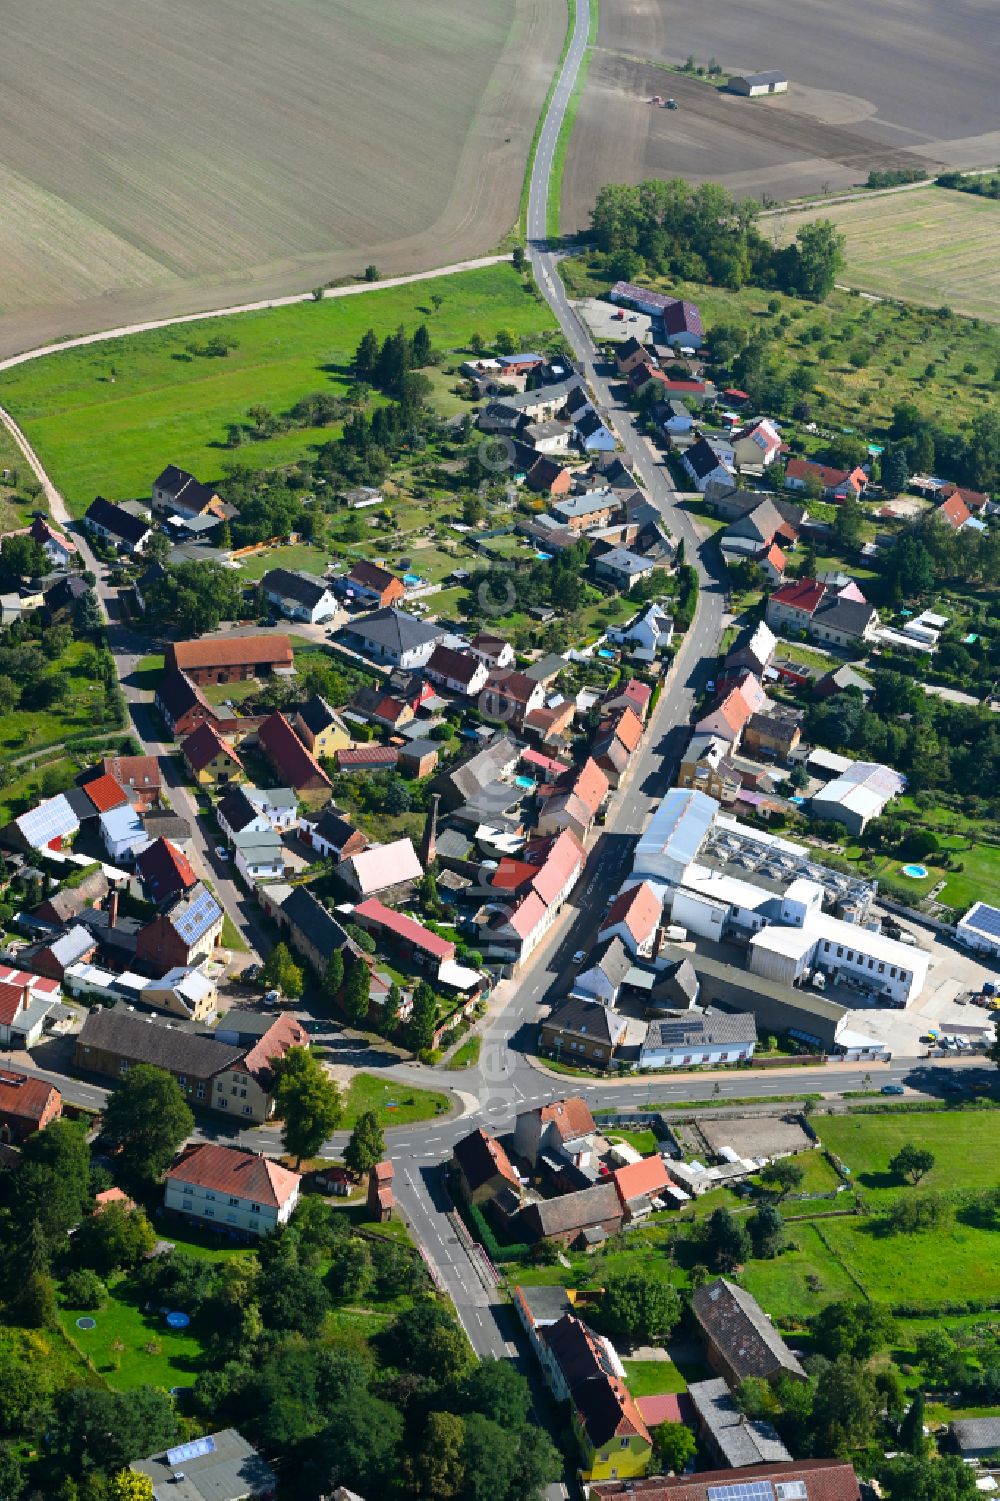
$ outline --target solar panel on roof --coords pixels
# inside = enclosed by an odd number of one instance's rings
[[[993,907],[979,902],[966,917],[965,922],[966,926],[993,937],[1000,937],[1000,908]]]
[[[188,942],[194,941],[211,926],[220,914],[220,909],[212,893],[205,889],[196,899],[186,912],[181,915],[175,925],[177,932]]]
[[[78,828],[78,821],[65,797],[60,794],[50,799],[23,815],[19,821],[19,825],[26,839],[33,844],[42,844]]]
[[[166,1451],[166,1462],[172,1468],[214,1452],[216,1448],[215,1439],[209,1435],[189,1442]]]
[[[765,1480],[751,1480],[730,1484],[707,1487],[707,1501],[776,1501],[770,1481]]]

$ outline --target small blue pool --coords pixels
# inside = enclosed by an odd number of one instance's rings
[[[789,800],[795,805],[800,807],[804,805],[805,799],[800,795],[792,795]]]
[[[596,655],[600,658],[613,661],[615,654],[611,651],[603,648],[599,648]]]
[[[963,639],[963,644],[970,645],[975,644],[979,639],[979,635],[976,633],[968,633]]]
[[[517,776],[515,779],[515,784],[526,789],[533,789],[536,784],[530,777],[524,776]]]
[[[909,878],[916,880],[921,880],[926,878],[929,873],[927,869],[924,865],[917,863],[911,863],[901,867],[901,873]]]
[[[419,585],[423,582],[421,577],[412,573],[406,573],[404,576],[404,584],[410,587]]]
[[[536,551],[535,556],[537,560],[550,560],[552,555],[550,553],[543,551]]]

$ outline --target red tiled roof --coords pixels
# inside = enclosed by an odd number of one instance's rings
[[[771,601],[780,604],[806,612],[812,615],[822,601],[826,592],[825,585],[817,580],[809,578],[803,578],[784,585],[771,595]]]
[[[792,458],[786,462],[785,477],[805,481],[812,477],[817,478],[826,489],[836,489],[850,481],[861,490],[867,482],[867,477],[859,466],[850,471],[835,468],[799,458]]]
[[[662,1160],[657,1154],[617,1169],[613,1174],[613,1180],[623,1206],[633,1199],[655,1194],[671,1185],[672,1181]]]
[[[960,494],[956,492],[943,502],[939,507],[936,514],[947,521],[956,531],[970,518],[971,512]]]
[[[190,1183],[200,1187],[279,1209],[296,1191],[300,1182],[300,1175],[261,1155],[229,1147],[210,1144],[197,1144],[189,1147],[166,1175],[167,1180]]]
[[[787,563],[785,555],[775,542],[761,551],[760,557],[763,561],[768,562],[779,574],[783,574]]]
[[[949,483],[944,486],[941,493],[944,498],[949,498],[954,495],[959,495],[968,508],[974,512],[982,509],[989,501],[989,496],[985,493],[976,491]]]
[[[128,799],[122,787],[110,774],[104,773],[84,785],[84,790],[100,814],[127,803]]]
[[[26,986],[0,981],[0,1025],[10,1026],[26,1002]]]
[[[601,927],[602,932],[621,924],[625,925],[638,944],[647,941],[655,931],[662,917],[662,905],[650,883],[645,881],[624,891],[616,898]]]
[[[319,763],[302,742],[284,715],[276,711],[259,727],[258,740],[271,762],[278,776],[293,789],[314,786],[318,782],[329,787],[331,783]]]
[[[369,589],[376,590],[381,594],[393,583],[401,584],[400,580],[392,573],[366,560],[360,560],[355,562],[347,576],[348,582],[355,582]]]
[[[95,1196],[95,1212],[99,1212],[113,1204],[121,1204],[132,1210],[136,1207],[134,1201],[122,1190],[115,1185],[107,1189],[98,1192]]]
[[[368,898],[355,908],[355,916],[373,923],[403,940],[413,947],[421,950],[440,960],[452,960],[455,954],[455,944],[441,937],[413,918],[385,906],[375,898]]]
[[[16,986],[22,990],[26,987],[32,995],[54,996],[59,992],[60,982],[56,979],[0,965],[0,982]]]
[[[552,843],[532,883],[535,891],[548,907],[565,884],[575,865],[582,864],[584,853],[582,846],[570,830],[562,830]]]
[[[267,1090],[271,1081],[272,1066],[276,1059],[283,1057],[291,1046],[309,1047],[309,1035],[302,1023],[287,1012],[276,1017],[272,1025],[246,1053],[240,1065],[241,1069],[251,1074]]]
[[[621,696],[633,698],[641,705],[648,704],[652,694],[652,686],[634,678],[629,680],[621,691]]]
[[[604,773],[593,759],[589,757],[581,769],[575,774],[571,773],[568,779],[568,786],[582,802],[591,818],[595,816],[610,789],[610,785]]]
[[[604,722],[609,730],[630,753],[635,751],[641,740],[643,732],[642,721],[632,708],[625,706],[618,715],[611,718]]]
[[[398,760],[398,752],[391,747],[375,745],[365,747],[339,750],[335,752],[336,763],[339,769],[377,765],[394,766]]]
[[[166,666],[184,672],[195,669],[229,666],[264,667],[280,666],[291,667],[293,663],[292,647],[287,634],[234,635],[168,644],[166,651]]]
[[[137,791],[158,789],[162,783],[162,776],[159,762],[156,756],[116,756],[105,759],[102,763],[103,772],[112,776],[121,785]]]
[[[664,1393],[637,1398],[637,1404],[644,1421],[649,1429],[653,1429],[666,1422],[689,1423],[693,1425],[696,1420],[696,1412],[690,1398],[686,1394]]]
[[[490,883],[493,888],[503,890],[515,890],[531,881],[537,871],[537,867],[530,862],[503,855],[494,873]]]
[[[593,1133],[596,1129],[595,1121],[589,1107],[584,1099],[578,1096],[570,1096],[538,1107],[539,1119],[543,1125],[554,1124],[560,1136],[565,1140]]]
[[[237,765],[242,766],[240,758],[232,746],[219,735],[212,724],[205,722],[184,739],[181,746],[182,752],[194,772],[199,772],[207,766],[220,754],[225,756]]]
[[[527,704],[539,686],[536,680],[523,673],[512,670],[503,669],[492,672],[483,691],[486,696],[493,694],[523,706]]]
[[[797,1480],[803,1481],[809,1501],[860,1501],[860,1485],[850,1463],[829,1459],[809,1459],[702,1472],[691,1476],[650,1478],[626,1481],[601,1481],[593,1483],[590,1490],[592,1501],[708,1501],[709,1490],[729,1485],[747,1485],[756,1479],[787,1483]]]
[[[706,390],[706,384],[701,381],[668,377],[664,377],[663,381],[664,389],[671,394],[704,394]]]
[[[36,1121],[40,1119],[50,1104],[53,1095],[59,1098],[59,1091],[46,1080],[4,1068],[0,1073],[0,1115],[14,1116]]]
[[[510,924],[519,937],[526,939],[547,915],[547,905],[536,892],[531,890],[510,916]]]

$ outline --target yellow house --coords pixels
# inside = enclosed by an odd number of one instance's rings
[[[573,1413],[572,1425],[582,1458],[580,1474],[584,1482],[637,1478],[646,1474],[652,1456],[653,1442],[636,1403],[621,1376],[621,1365],[609,1341],[598,1335],[576,1315],[569,1313],[543,1329],[542,1347],[538,1351],[548,1383],[557,1400],[571,1402]]]
[[[192,776],[199,785],[210,786],[220,786],[245,780],[245,772],[239,756],[230,744],[222,739],[211,723],[205,721],[182,742],[181,749]]]
[[[340,717],[321,696],[316,694],[297,712],[294,726],[303,742],[317,760],[332,759],[337,750],[349,748],[352,742],[349,730]]]

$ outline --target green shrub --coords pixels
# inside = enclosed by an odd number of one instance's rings
[[[79,1268],[69,1273],[63,1281],[60,1295],[64,1306],[74,1309],[95,1310],[103,1306],[107,1298],[107,1289],[97,1273],[88,1268]]]

